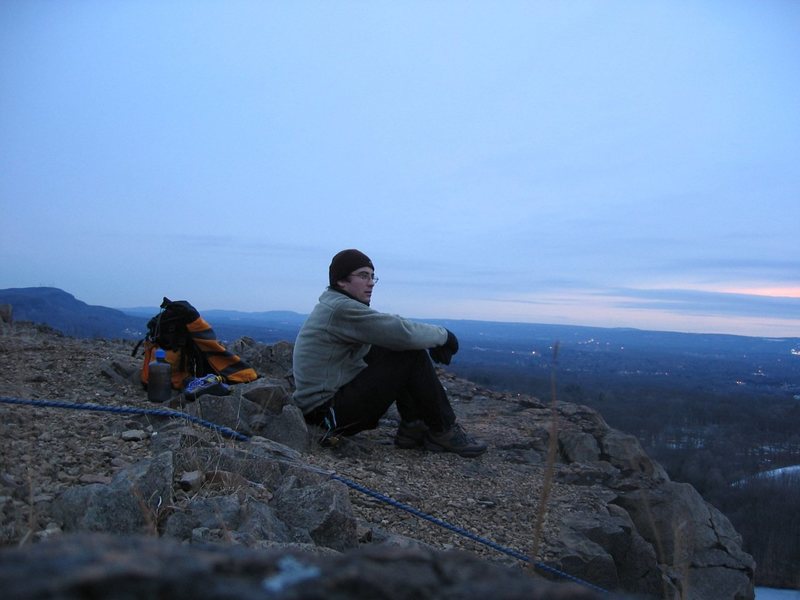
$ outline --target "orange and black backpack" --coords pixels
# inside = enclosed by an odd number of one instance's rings
[[[187,301],[172,301],[164,296],[160,312],[148,321],[146,337],[137,344],[132,353],[134,357],[140,345],[144,342],[144,358],[140,376],[143,385],[147,387],[149,376],[149,364],[154,358],[155,349],[160,348],[166,350],[166,359],[172,367],[172,388],[182,390],[186,381],[210,374],[217,374],[227,383],[245,383],[259,378],[256,371],[236,355],[229,352],[218,340],[210,324],[203,319],[195,308]]]

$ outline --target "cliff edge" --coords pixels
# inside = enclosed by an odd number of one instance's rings
[[[728,520],[688,485],[670,481],[664,470],[644,453],[636,438],[610,428],[598,413],[584,406],[489,391],[444,371],[440,373],[462,425],[489,444],[488,453],[477,459],[394,448],[392,442],[397,416],[389,412],[378,428],[322,449],[291,402],[291,344],[267,345],[243,338],[229,346],[264,375],[256,383],[235,386],[232,396],[204,396],[188,405],[175,398],[170,407],[189,417],[148,413],[153,408],[135,377],[140,358],[131,358],[131,342],[71,339],[43,326],[4,323],[0,336],[0,397],[24,402],[0,402],[0,504],[2,508],[0,585],[41,597],[30,571],[19,567],[49,564],[47,556],[81,553],[82,560],[108,565],[109,555],[137,572],[126,548],[148,548],[154,543],[186,571],[153,568],[150,576],[165,586],[177,576],[211,578],[225,555],[243,570],[264,560],[258,590],[275,583],[275,597],[358,597],[358,584],[375,591],[390,580],[378,565],[409,573],[383,597],[402,597],[401,588],[420,597],[486,597],[486,581],[510,581],[508,588],[488,586],[500,597],[590,597],[606,590],[621,596],[706,599],[753,598],[754,564]],[[348,567],[371,581],[353,576],[346,585],[327,573],[344,573]],[[75,410],[42,402],[90,403],[99,409]],[[82,590],[89,582],[62,577],[63,589]],[[530,560],[549,569],[530,569],[516,555],[533,555]],[[207,424],[222,426],[241,433],[241,440]],[[122,535],[133,536],[126,546],[113,541]],[[545,579],[566,581],[555,591]],[[419,514],[454,526],[444,528]],[[543,483],[553,476],[546,495]]]

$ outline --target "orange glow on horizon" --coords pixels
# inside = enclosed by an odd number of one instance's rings
[[[767,286],[756,284],[751,284],[741,283],[741,284],[713,286],[695,284],[683,282],[674,282],[665,285],[645,286],[639,289],[664,290],[691,290],[701,292],[748,295],[765,297],[786,298],[800,299],[800,286],[796,285],[774,286]]]
[[[742,287],[740,288],[735,288],[719,290],[725,293],[741,294],[771,297],[796,298],[800,299],[800,287]]]
[[[614,305],[615,298],[589,298],[578,295],[546,296],[529,303],[517,301],[487,300],[453,302],[449,301],[438,306],[434,303],[428,305],[427,318],[436,318],[446,313],[450,318],[514,322],[524,322],[603,327],[631,327],[645,330],[728,334],[761,337],[800,337],[800,320],[766,315],[745,317],[721,314],[693,314],[662,309],[619,307]],[[781,293],[786,295],[787,289],[782,288]]]

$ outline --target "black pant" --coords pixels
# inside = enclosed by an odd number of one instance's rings
[[[321,424],[324,418],[330,416],[328,408],[333,408],[336,422],[334,431],[342,435],[351,435],[364,430],[377,428],[380,419],[394,402],[403,421],[423,420],[433,431],[443,431],[455,423],[455,416],[445,391],[426,350],[394,351],[374,345],[365,358],[367,365],[353,380],[338,390],[329,404],[308,414],[306,419],[315,424]]]

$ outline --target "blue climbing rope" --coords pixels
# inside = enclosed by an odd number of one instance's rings
[[[541,562],[533,561],[526,555],[513,549],[506,547],[405,504],[339,475],[317,469],[312,469],[359,492],[462,536],[526,563],[541,571],[573,582],[602,593],[610,593],[606,589],[574,576]],[[132,414],[184,419],[194,423],[217,431],[227,436],[240,441],[249,441],[250,437],[229,428],[182,412],[169,409],[110,406],[91,403],[74,403],[50,400],[36,400],[6,397],[0,397],[0,402],[8,404],[26,405],[39,407],[97,411],[124,414]]]
[[[536,568],[547,573],[561,577],[603,593],[609,593],[605,589],[552,567],[544,563],[533,561],[526,555],[510,548],[505,547],[497,543],[435,517],[359,484],[346,478],[333,474],[329,478],[339,481],[351,488],[411,514],[417,517],[428,521],[474,541],[517,559],[531,564]]]

